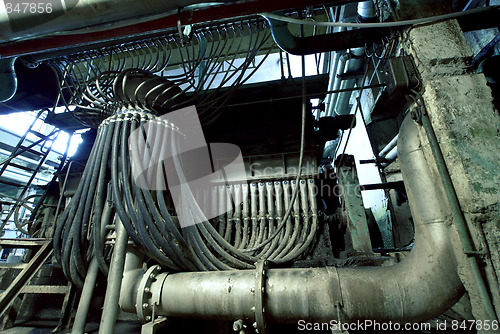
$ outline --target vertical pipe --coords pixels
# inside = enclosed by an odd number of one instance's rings
[[[74,322],[72,327],[71,334],[82,334],[85,332],[85,328],[86,320],[90,306],[98,272],[98,265],[97,261],[95,257],[93,257],[90,263],[88,271],[85,280],[83,289],[81,295]]]
[[[123,279],[122,281],[119,300],[119,304],[124,312],[136,313],[136,307],[135,307],[138,289],[137,286],[140,279],[144,273],[143,267],[144,255],[134,244],[128,244],[125,259]]]
[[[103,309],[99,330],[99,334],[110,334],[114,333],[115,324],[117,319],[119,309],[118,308],[118,299],[119,299],[125,260],[126,249],[128,237],[126,232],[120,219],[117,216],[115,225],[116,227],[116,237],[113,254],[111,260],[110,268],[108,278],[108,282]]]
[[[474,247],[463,211],[460,206],[459,201],[448,170],[436,136],[426,112],[422,116],[422,124],[425,130],[441,178],[446,196],[450,205],[457,229],[464,249],[464,253],[466,254],[475,279],[484,308],[487,315],[487,320],[493,321],[497,320],[496,313],[485,282],[483,278]]]
[[[94,290],[99,269],[98,266],[98,262],[95,256],[91,260],[85,280],[79,303],[72,328],[71,334],[83,334],[85,331],[85,326],[88,313],[92,301],[92,297]],[[102,216],[101,233],[104,239],[106,232],[106,227],[109,223],[111,218],[112,210],[111,206],[105,205]]]

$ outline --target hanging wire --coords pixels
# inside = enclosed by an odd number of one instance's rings
[[[274,49],[274,45],[266,21],[260,18],[198,28],[187,38],[176,33],[132,43],[118,45],[51,60],[51,64],[59,79],[59,88],[63,95],[62,102],[67,107],[76,106],[73,115],[86,125],[95,128],[106,118],[110,116],[114,99],[111,87],[112,78],[129,68],[152,73],[161,76],[182,90],[171,97],[173,87],[167,84],[157,85],[151,88],[158,101],[163,100],[161,108],[176,109],[196,104],[202,124],[211,124],[225,106],[235,90],[245,82],[260,66]],[[250,71],[258,54],[264,54],[257,62],[254,70]],[[180,95],[184,97],[183,101],[179,100]]]

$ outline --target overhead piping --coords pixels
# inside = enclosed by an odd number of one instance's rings
[[[165,29],[177,27],[179,23],[183,25],[189,24],[193,25],[199,23],[214,21],[239,16],[254,15],[266,11],[274,11],[300,7],[305,5],[309,6],[325,4],[323,0],[309,0],[306,5],[305,0],[278,0],[274,1],[264,0],[249,0],[245,1],[232,1],[223,5],[182,11],[163,17],[119,27],[108,26],[107,29],[84,30],[73,31],[69,34],[58,27],[58,33],[46,36],[38,36],[33,39],[24,39],[13,42],[0,44],[0,58],[33,54],[57,50],[60,51],[65,50],[69,54],[73,53],[69,48],[81,51],[93,49],[96,44],[109,41],[117,43],[132,36],[138,40],[149,34],[165,31]],[[4,25],[0,27],[0,33],[7,33],[11,30]],[[127,6],[120,3],[119,11]],[[46,24],[53,26],[56,21],[51,21]],[[24,38],[27,36],[19,35],[18,37]],[[172,5],[168,1],[165,5]],[[175,9],[182,7],[176,6]],[[138,13],[133,16],[137,17]]]
[[[376,40],[380,35],[380,29],[356,29],[332,33],[306,37],[297,37],[292,34],[288,28],[288,23],[265,16],[271,27],[271,31],[276,44],[283,50],[294,55],[304,55],[327,52],[346,50],[350,48],[363,46],[368,42]]]
[[[150,321],[153,307],[156,315],[212,319],[264,319],[271,322],[324,321],[338,320],[344,322],[371,319],[380,321],[407,322],[424,321],[441,314],[454,305],[463,294],[464,289],[457,272],[457,266],[449,236],[450,206],[443,200],[444,190],[431,171],[432,167],[425,159],[419,134],[419,126],[408,117],[401,128],[398,144],[399,158],[415,226],[415,244],[407,258],[392,267],[324,268],[292,269],[267,269],[262,265],[253,270],[210,272],[162,273],[154,266],[141,276],[137,276],[138,267],[125,273],[124,281],[133,274],[135,282],[123,286],[121,293],[130,297],[128,302],[122,300],[121,307],[125,310],[135,309],[142,321]]]
[[[90,27],[97,26],[102,30],[113,26],[130,24],[134,21],[150,21],[156,17],[163,16],[170,12],[175,12],[179,8],[187,7],[196,4],[207,3],[207,0],[183,0],[167,1],[145,0],[83,0],[73,1],[65,0],[40,4],[35,8],[30,7],[26,8],[22,5],[16,6],[16,2],[7,4],[0,9],[0,31],[1,41],[12,41],[22,38],[26,38],[59,32],[85,28],[87,30],[92,31]],[[229,2],[233,0],[221,0],[217,2]]]

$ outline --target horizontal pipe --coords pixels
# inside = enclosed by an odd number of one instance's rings
[[[180,8],[208,1],[200,0],[181,0],[169,1],[147,0],[84,0],[70,1],[66,0],[49,2],[43,6],[39,5],[35,8],[25,8],[20,1],[18,7],[14,1],[11,6],[1,6],[0,11],[0,41],[13,41],[20,38],[26,38],[53,33],[59,31],[65,31],[101,25],[110,25],[153,15],[175,11]]]
[[[139,306],[141,314],[155,302],[156,315],[213,319],[255,319],[261,311],[266,320],[272,322],[295,322],[299,320],[322,321],[338,320],[344,322],[353,322],[358,320],[375,319],[379,321],[408,322],[424,321],[443,313],[460,298],[464,290],[457,273],[457,265],[448,235],[448,228],[450,209],[441,199],[444,195],[443,190],[435,180],[424,157],[417,125],[408,117],[403,124],[399,141],[401,167],[415,224],[415,246],[404,261],[390,267],[279,269],[271,269],[260,272],[253,270],[210,272],[195,272],[158,275],[147,288],[149,298]],[[131,284],[129,290],[122,293],[146,296],[145,291],[134,291],[136,284]],[[263,276],[263,284],[259,285],[259,275]],[[141,277],[142,283],[152,277]],[[264,305],[262,309],[254,309],[259,304]],[[122,305],[127,310],[131,305]]]
[[[305,37],[296,37],[289,31],[287,22],[282,21],[266,17],[270,24],[273,37],[277,45],[283,50],[294,55],[304,55],[335,51],[340,51],[363,46],[367,43],[374,41],[380,37],[381,29],[377,28],[359,29],[355,29],[351,30]]]
[[[79,51],[92,50],[95,44],[107,41],[112,41],[119,44],[121,39],[127,38],[130,42],[130,36],[136,36],[138,41],[149,34],[164,31],[169,28],[176,28],[179,22],[183,25],[189,24],[191,25],[241,16],[256,15],[262,12],[269,12],[294,8],[324,4],[324,0],[278,0],[274,1],[264,0],[247,0],[245,1],[233,1],[227,4],[197,9],[191,11],[185,10],[175,14],[145,22],[137,23],[117,28],[110,28],[105,30],[86,33],[76,33],[69,35],[60,34],[52,36],[34,38],[32,39],[0,44],[0,58],[27,55],[57,50],[62,50],[75,47],[81,47]],[[344,4],[348,1],[337,0],[332,3]]]

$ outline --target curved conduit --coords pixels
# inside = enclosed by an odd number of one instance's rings
[[[408,322],[424,321],[441,314],[456,303],[465,290],[457,274],[457,265],[448,236],[448,227],[450,211],[439,182],[432,174],[423,153],[419,135],[419,127],[408,117],[401,127],[398,145],[399,157],[415,225],[415,246],[406,259],[399,264],[389,267],[282,269],[179,273],[173,274],[157,273],[152,266],[145,275],[141,269],[127,271],[121,293],[121,308],[129,312],[136,312],[142,321],[151,320],[151,305],[156,303],[156,315],[228,320],[245,319],[276,322],[295,322],[299,320],[322,321],[338,320],[345,322],[368,319],[375,319],[379,321]],[[134,258],[133,254],[127,254],[130,260]]]

